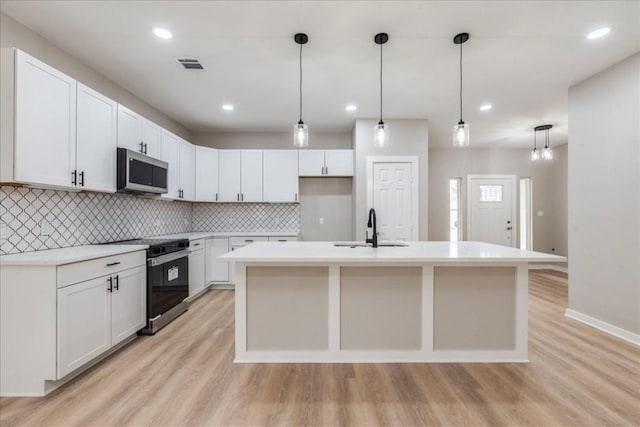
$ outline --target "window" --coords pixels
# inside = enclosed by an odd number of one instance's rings
[[[519,191],[520,197],[520,210],[519,215],[520,223],[520,249],[527,250],[532,250],[532,244],[532,183],[531,178],[521,178]]]
[[[480,202],[503,202],[503,189],[502,185],[479,185]]]
[[[461,239],[460,216],[460,200],[461,182],[461,178],[451,178],[449,181],[450,205],[449,213],[450,223],[450,241],[458,241]]]

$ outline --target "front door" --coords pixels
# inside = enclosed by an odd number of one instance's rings
[[[413,236],[413,222],[418,219],[413,217],[413,203],[417,203],[412,194],[413,166],[411,162],[383,163],[374,162],[373,167],[373,201],[372,205],[376,212],[377,222],[377,229],[379,233],[379,240],[416,240]]]
[[[515,176],[508,175],[490,176],[473,175],[468,177],[468,233],[467,240],[484,242],[507,246],[515,246],[516,242],[515,225]]]

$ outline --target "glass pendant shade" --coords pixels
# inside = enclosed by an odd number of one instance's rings
[[[389,143],[389,126],[382,121],[381,121],[374,127],[374,146],[378,148],[383,148],[388,147]]]
[[[469,125],[461,121],[457,124],[453,126],[453,147],[463,147],[469,145]]]
[[[301,121],[293,126],[293,143],[294,147],[301,148],[308,147],[308,126]]]
[[[540,159],[540,152],[535,148],[534,148],[531,153],[531,159],[532,161],[536,161]]]
[[[553,158],[553,153],[550,147],[545,147],[543,150],[542,154],[542,158],[545,160],[552,160]]]

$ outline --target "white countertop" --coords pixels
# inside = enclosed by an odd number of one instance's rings
[[[257,242],[218,257],[225,260],[249,263],[254,262],[291,262],[295,263],[306,262],[329,262],[334,263],[364,262],[395,262],[399,263],[428,262],[454,263],[459,262],[485,262],[489,263],[508,262],[565,262],[567,258],[538,252],[528,251],[480,242],[444,242],[423,241],[419,242],[406,242],[409,247],[379,247],[375,249],[371,247],[334,247],[332,242]]]
[[[158,236],[154,236],[151,238],[170,238],[194,240],[211,237],[230,237],[235,236],[239,237],[258,236],[272,236],[276,237],[283,236],[297,236],[299,233],[289,232],[189,232],[185,233],[181,233]]]
[[[40,266],[51,266],[68,264],[98,258],[138,251],[147,249],[148,245],[127,245],[105,244],[103,245],[89,245],[29,252],[14,254],[0,256],[0,265],[5,266],[19,266],[23,265]]]

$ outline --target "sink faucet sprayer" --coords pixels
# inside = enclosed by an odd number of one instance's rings
[[[372,229],[372,234],[373,232],[372,238],[368,238],[368,230],[366,230],[366,236],[365,243],[371,243],[373,248],[378,248],[378,240],[376,222],[376,215],[375,211],[372,207],[369,212],[367,227]]]

